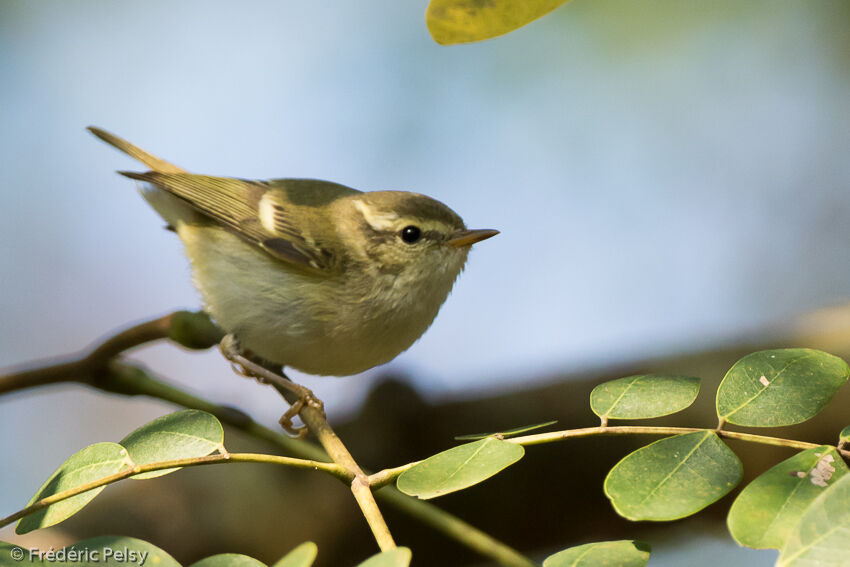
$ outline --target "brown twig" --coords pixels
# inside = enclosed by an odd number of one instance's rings
[[[201,325],[193,325],[193,318],[203,315],[198,313],[177,312],[167,316],[144,322],[129,328],[107,339],[86,354],[70,356],[36,368],[0,374],[0,395],[43,385],[67,382],[86,384],[99,389],[124,395],[145,395],[183,407],[197,409],[210,413],[226,424],[274,445],[286,452],[304,459],[319,460],[328,458],[325,452],[314,444],[293,438],[258,424],[246,414],[231,407],[214,404],[156,378],[147,370],[138,365],[115,359],[124,351],[159,339],[170,338],[189,348],[208,348],[217,343],[221,336]],[[403,494],[393,487],[387,486],[375,491],[375,498],[428,525],[461,544],[508,567],[535,567],[534,563],[515,550],[455,516],[438,508],[430,503],[415,499]],[[188,324],[188,328],[175,330],[175,326],[184,326]]]
[[[73,355],[46,365],[34,368],[15,371],[0,375],[0,395],[23,389],[64,382],[76,382],[96,387],[98,376],[110,360],[128,350],[146,343],[169,337],[172,320],[176,314],[172,313],[163,317],[143,322],[121,331],[99,343],[86,354]]]

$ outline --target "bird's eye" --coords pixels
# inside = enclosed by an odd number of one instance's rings
[[[420,239],[421,235],[421,231],[418,227],[413,225],[410,225],[403,228],[400,234],[401,238],[405,243],[412,244],[416,242]]]

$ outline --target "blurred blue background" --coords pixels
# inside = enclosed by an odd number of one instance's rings
[[[850,186],[850,40],[847,2],[576,0],[537,22],[500,39],[466,46],[440,47],[430,39],[424,23],[424,3],[395,2],[43,1],[6,0],[0,6],[0,294],[0,367],[81,349],[113,328],[176,308],[200,306],[180,244],[117,170],[141,167],[84,132],[90,123],[107,129],[191,171],[248,178],[317,177],[364,189],[404,189],[430,194],[459,212],[469,226],[499,228],[503,234],[476,247],[464,273],[429,333],[388,366],[407,375],[428,398],[475,397],[488,390],[523,388],[548,376],[601,364],[724,344],[808,310],[845,300],[849,296]],[[163,403],[112,398],[70,386],[22,393],[0,399],[0,449],[19,458],[0,461],[0,516],[16,510],[68,454],[91,442],[119,439],[136,426],[168,410]],[[235,377],[215,352],[189,355],[163,344],[133,354],[162,374],[215,401],[236,405],[272,425],[280,414],[280,402],[270,391]],[[297,376],[326,400],[332,420],[354,410],[382,368],[343,380]]]

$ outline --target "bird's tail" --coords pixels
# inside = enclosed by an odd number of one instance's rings
[[[115,148],[146,165],[153,171],[165,173],[183,173],[187,171],[147,152],[125,140],[97,127],[91,126],[87,128],[94,135]]]
[[[177,197],[158,188],[154,185],[145,183],[140,189],[142,195],[148,202],[165,220],[168,228],[179,232],[181,225],[199,221],[200,217],[197,211],[188,204]],[[96,127],[87,127],[90,132],[113,147],[146,165],[155,172],[164,173],[187,173],[184,169],[163,160],[108,132]]]

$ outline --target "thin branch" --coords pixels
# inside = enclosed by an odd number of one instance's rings
[[[119,332],[97,346],[85,357],[84,362],[93,367],[102,367],[111,359],[131,349],[146,343],[168,338],[171,332],[172,323],[177,314],[172,313],[162,317],[144,322]]]
[[[77,382],[97,387],[96,381],[98,372],[113,358],[130,349],[147,343],[169,337],[172,321],[177,313],[173,313],[166,316],[140,323],[122,331],[102,341],[87,352],[69,356],[43,366],[0,375],[0,395],[23,389],[50,384],[65,382]]]
[[[370,485],[374,488],[380,488],[394,482],[397,477],[414,466],[422,462],[423,461],[415,461],[407,464],[392,468],[384,469],[376,473],[371,474],[368,478]]]
[[[372,508],[377,511],[377,506],[369,488],[368,478],[330,426],[322,412],[312,407],[305,407],[301,412],[302,418],[335,462],[354,474],[352,481],[352,490],[357,498],[359,492],[358,502],[362,508]],[[361,492],[363,487],[367,488],[367,495]],[[377,516],[383,524],[379,511]],[[394,543],[389,547],[395,547]],[[376,527],[372,526],[374,532]]]
[[[492,559],[501,565],[508,567],[539,567],[538,563],[533,562],[512,548],[497,540],[460,519],[441,510],[423,501],[411,498],[392,487],[387,486],[376,493],[377,498],[392,505],[397,509],[408,514],[457,541],[463,542],[466,546],[484,556]]]
[[[543,433],[506,439],[506,441],[527,446],[553,442],[566,439],[586,437],[597,435],[633,435],[638,434],[661,435],[674,435],[708,430],[704,428],[672,427],[639,426],[605,426]],[[721,437],[760,444],[785,447],[803,450],[820,446],[820,444],[761,435],[723,430],[711,430]],[[850,459],[850,451],[836,448],[843,457]]]
[[[708,430],[703,428],[642,426],[601,426],[544,433],[504,439],[503,441],[529,446],[555,442],[570,439],[595,436],[614,435],[675,435]],[[766,445],[779,446],[803,450],[823,446],[820,444],[725,430],[713,430],[718,435],[725,438]],[[391,484],[403,473],[422,461],[418,461],[392,468],[387,468],[370,475],[369,479],[373,487]],[[845,459],[850,460],[850,450],[840,444],[835,448]]]
[[[155,378],[147,371],[135,365],[113,362],[111,366],[110,383],[105,385],[114,390],[157,398],[184,407],[202,410],[212,414],[224,423],[254,437],[265,441],[291,454],[307,459],[323,460],[329,458],[325,451],[311,443],[293,438],[259,424],[242,412],[229,407],[216,405]],[[467,547],[508,567],[534,567],[534,563],[512,548],[468,523],[428,502],[416,499],[402,493],[394,487],[387,486],[374,493],[377,499],[423,522],[452,539]]]
[[[382,551],[393,549],[396,545],[375,500],[368,478],[329,424],[320,405],[311,402],[315,399],[312,393],[298,385],[303,391],[299,394],[313,398],[302,405],[299,414],[308,428],[318,439],[333,461],[351,473],[351,490],[379,546]],[[226,355],[251,374],[272,384],[277,388],[291,391],[292,385],[278,383],[286,378],[238,354],[231,353]]]
[[[297,468],[323,471],[345,481],[350,480],[350,473],[338,464],[292,458],[272,455],[251,453],[227,453],[172,460],[133,466],[119,472],[54,494],[44,498],[9,516],[0,520],[0,528],[10,524],[19,519],[59,502],[91,490],[105,486],[142,473],[174,468],[181,468],[231,462],[273,463]]]
[[[96,378],[88,379],[91,369],[85,360],[90,354],[64,358],[44,367],[0,375],[0,394],[49,384],[66,382],[83,383],[104,391],[130,396],[142,395],[162,400],[182,407],[202,410],[216,416],[220,421],[253,437],[265,441],[289,454],[305,459],[320,460],[328,458],[327,454],[314,444],[293,438],[259,424],[243,412],[232,407],[214,404],[158,379],[139,365],[113,359],[101,371],[95,372]],[[468,523],[430,503],[407,496],[390,485],[375,492],[375,498],[420,521],[470,549],[507,567],[535,567],[534,563],[512,548]],[[183,331],[187,341],[174,336],[174,316],[178,313],[192,317],[194,313],[178,312],[168,316],[141,323],[122,332],[105,341],[117,346],[120,340],[126,349],[168,337],[189,348],[205,348],[215,345],[219,338],[206,344],[190,341],[194,336],[207,334],[197,332],[197,326]],[[161,325],[168,320],[172,327],[165,333]],[[107,352],[99,347],[90,352]],[[149,333],[148,330],[158,328],[159,332]]]

